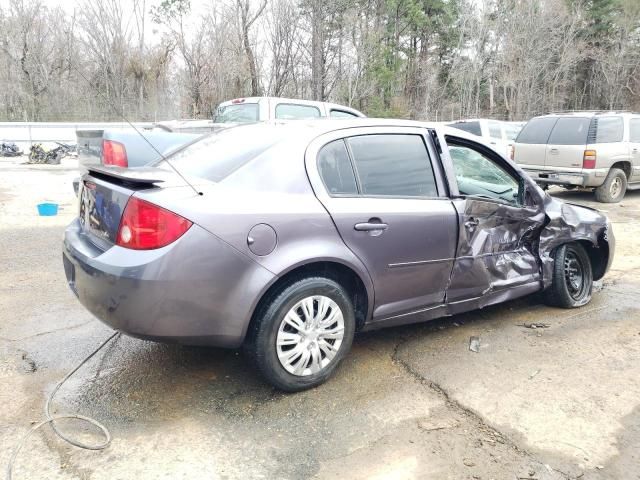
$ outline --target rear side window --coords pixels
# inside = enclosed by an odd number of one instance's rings
[[[477,120],[472,122],[457,122],[450,125],[450,126],[467,132],[478,136],[482,136],[480,124]]]
[[[315,106],[295,104],[277,104],[275,111],[275,118],[280,119],[303,119],[320,117],[320,110]]]
[[[591,120],[587,118],[563,117],[558,119],[549,138],[548,143],[554,145],[585,145],[587,142],[587,137]]]
[[[338,140],[325,145],[320,151],[318,155],[318,165],[319,171],[326,188],[330,194],[348,194],[355,195],[358,193],[354,174],[349,156],[345,145],[344,140]]]
[[[623,121],[622,117],[595,117],[594,122],[596,133],[594,143],[608,143],[621,142],[623,138]]]
[[[421,136],[417,135],[390,134],[368,135],[352,137],[347,140],[350,147],[363,194],[400,197],[433,197],[437,196],[434,174],[425,144]]]
[[[280,141],[283,137],[282,129],[260,125],[251,125],[241,127],[225,129],[218,132],[205,136],[168,157],[172,165],[183,175],[202,178],[216,182],[220,182],[235,171],[266,151]],[[173,171],[164,159],[152,165],[166,170]]]
[[[333,118],[359,118],[355,114],[341,110],[332,109],[330,112],[330,117]]]
[[[630,121],[630,141],[636,143],[640,143],[640,118],[632,118]]]
[[[546,144],[552,130],[558,119],[554,117],[539,117],[532,119],[524,126],[516,140],[517,143],[530,144]]]

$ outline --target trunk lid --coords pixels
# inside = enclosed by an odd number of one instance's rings
[[[83,176],[80,184],[79,207],[79,220],[83,233],[99,248],[106,250],[115,244],[120,223],[124,210],[130,197],[137,191],[156,188],[158,183],[164,182],[173,178],[172,174],[155,168],[128,169],[117,167],[96,167],[89,167],[89,172]]]

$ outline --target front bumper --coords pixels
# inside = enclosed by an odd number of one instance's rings
[[[65,231],[63,243],[63,263],[68,284],[79,300],[92,314],[111,327],[131,336],[159,341],[198,345],[208,345],[234,348],[242,343],[258,295],[273,278],[273,274],[195,224],[174,244],[155,250],[137,251],[115,246],[103,252],[94,246],[82,231],[77,218]]]
[[[526,173],[535,181],[540,184],[561,185],[567,185],[593,188],[598,187],[603,184],[607,174],[607,169],[595,169],[591,170],[585,169],[576,169],[572,171],[568,171],[547,169],[536,169],[523,167]]]

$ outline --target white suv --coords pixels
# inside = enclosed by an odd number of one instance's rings
[[[640,114],[621,112],[605,112],[592,111],[551,114],[533,118],[527,123],[518,136],[513,148],[512,158],[540,184],[544,186],[551,184],[561,185],[567,188],[585,187],[594,189],[597,201],[609,203],[619,202],[624,196],[627,189],[640,188]]]

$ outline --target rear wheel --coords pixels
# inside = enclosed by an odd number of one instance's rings
[[[591,299],[593,284],[593,276],[591,263],[589,257],[583,247],[576,243],[563,245],[556,250],[554,256],[554,268],[551,286],[545,292],[546,300],[549,305],[565,308],[574,308],[587,304]]]
[[[599,187],[595,189],[596,200],[603,203],[616,203],[622,200],[625,194],[627,187],[627,178],[624,171],[616,168],[611,168],[603,184]]]
[[[263,306],[257,314],[248,338],[246,349],[260,371],[267,380],[276,387],[286,391],[298,391],[317,386],[327,380],[350,349],[355,330],[355,317],[352,302],[344,288],[333,280],[320,277],[310,277],[302,279],[282,288],[280,292]]]

